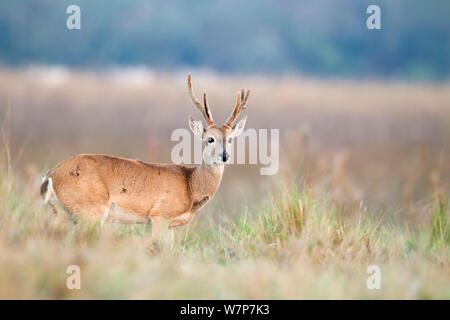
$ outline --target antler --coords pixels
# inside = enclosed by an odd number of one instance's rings
[[[225,125],[224,126],[231,128],[232,128],[234,122],[241,112],[241,111],[246,109],[246,104],[250,94],[250,90],[247,90],[246,94],[245,92],[243,88],[242,91],[237,93],[237,102],[235,107],[233,111],[229,117]]]
[[[207,103],[206,93],[203,93],[203,106],[200,101],[197,100],[193,91],[191,80],[191,75],[189,72],[188,77],[188,83],[189,93],[193,103],[194,103],[199,110],[201,112],[208,124],[208,126],[214,126],[214,121],[211,113]]]

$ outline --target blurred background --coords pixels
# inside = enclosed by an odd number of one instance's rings
[[[155,162],[170,162],[170,150],[176,143],[170,141],[170,133],[177,128],[186,128],[189,113],[200,119],[200,115],[190,101],[186,86],[186,74],[191,71],[197,95],[206,90],[216,121],[224,121],[234,105],[236,92],[242,88],[253,89],[247,108],[247,128],[280,128],[280,172],[275,176],[259,176],[259,165],[232,165],[226,169],[223,182],[215,199],[204,211],[212,215],[224,212],[239,212],[242,206],[251,206],[258,199],[265,198],[272,185],[291,182],[308,186],[318,196],[326,195],[344,207],[354,208],[369,204],[383,212],[387,207],[409,212],[434,192],[448,193],[450,180],[450,19],[450,1],[438,0],[427,3],[416,0],[379,1],[222,0],[216,1],[116,1],[62,1],[40,0],[30,1],[2,0],[0,4],[0,115],[11,149],[14,166],[23,178],[30,196],[37,197],[40,177],[59,161],[78,153],[103,153]],[[371,3],[381,7],[381,30],[370,30],[366,28],[367,8]],[[68,30],[66,8],[73,3],[81,8],[81,30]]]

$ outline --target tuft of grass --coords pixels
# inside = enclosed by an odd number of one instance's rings
[[[430,245],[432,249],[437,248],[444,246],[450,246],[450,226],[449,219],[450,213],[449,200],[447,199],[444,200],[438,199],[432,203],[431,211],[432,221],[430,236]]]

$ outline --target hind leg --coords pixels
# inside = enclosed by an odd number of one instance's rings
[[[41,186],[41,195],[43,199],[44,204],[48,205],[55,216],[58,215],[58,208],[63,210],[68,216],[72,221],[75,225],[77,223],[75,215],[59,201],[53,188],[53,181],[51,177],[49,178],[45,177]]]
[[[97,174],[78,169],[77,174],[66,173],[65,170],[56,170],[54,178],[55,193],[58,199],[67,209],[78,217],[93,221],[98,221],[103,224],[109,214],[110,203],[108,190],[105,184]]]
[[[54,215],[57,215],[58,213],[56,207],[52,202],[48,202],[47,204],[48,204],[52,211]]]

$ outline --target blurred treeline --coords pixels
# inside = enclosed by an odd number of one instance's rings
[[[332,0],[245,0],[190,1],[174,0],[169,1],[157,0],[70,0],[1,0],[0,5],[0,65],[48,64],[64,64],[77,67],[100,68],[116,65],[144,64],[159,69],[174,69],[180,67],[208,68],[223,72],[298,73],[325,76],[403,78],[425,80],[447,80],[450,72],[450,0],[435,0],[428,2],[415,0],[378,1]],[[81,7],[81,30],[67,30],[66,25],[66,9],[71,3]],[[381,30],[366,29],[367,8],[371,3],[381,6]]]

